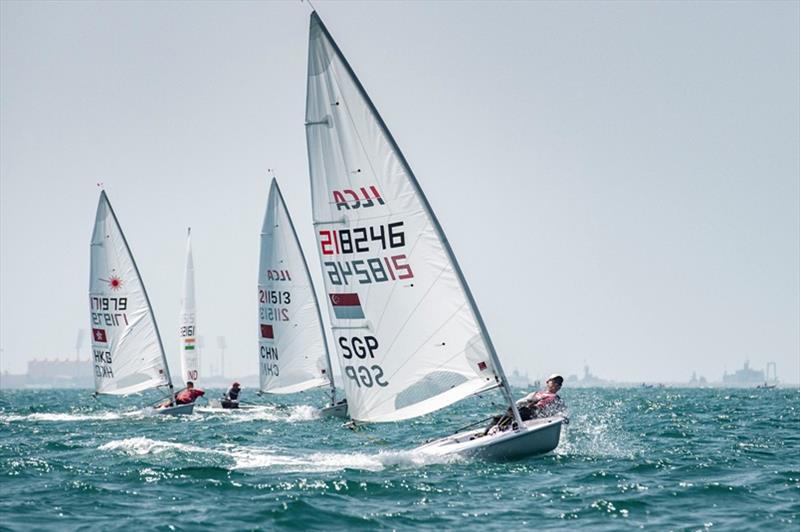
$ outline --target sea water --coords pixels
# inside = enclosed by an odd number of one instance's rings
[[[570,425],[564,427],[560,447],[546,455],[507,463],[460,458],[430,459],[412,451],[413,447],[503,410],[502,401],[496,392],[464,401],[432,415],[404,422],[347,428],[340,419],[320,419],[317,407],[325,403],[322,391],[285,397],[258,397],[247,389],[242,400],[258,406],[250,411],[222,411],[200,406],[191,417],[152,416],[138,411],[152,396],[92,399],[86,390],[0,391],[0,528],[15,530],[132,529],[188,530],[196,528],[330,530],[336,529],[505,530],[582,528],[589,530],[653,529],[658,530],[800,530],[800,391],[793,389],[566,389],[561,394],[569,406]]]

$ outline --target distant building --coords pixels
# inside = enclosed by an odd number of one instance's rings
[[[753,386],[763,384],[767,381],[764,371],[753,369],[749,367],[749,361],[745,361],[743,368],[736,371],[732,374],[728,374],[726,370],[723,376],[723,384],[730,386]],[[774,377],[773,383],[776,379]]]
[[[696,373],[697,372],[693,372],[691,378],[687,384],[691,387],[705,387],[709,385],[705,377],[703,376],[698,377]]]
[[[508,378],[509,383],[512,387],[525,388],[530,388],[530,381],[527,372],[523,375],[515,368],[511,375]]]
[[[0,387],[5,388],[90,388],[94,386],[93,368],[89,360],[61,359],[35,359],[28,362],[28,370],[26,374],[20,375],[15,375],[5,372],[0,378]]]
[[[577,379],[574,375],[570,375],[567,381],[570,385],[580,387],[592,387],[613,386],[614,384],[610,381],[601,378],[591,373],[591,371],[588,365],[584,365],[584,374],[581,379]]]

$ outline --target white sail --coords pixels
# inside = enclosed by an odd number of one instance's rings
[[[316,13],[311,13],[306,118],[314,222],[335,344],[351,418],[361,421],[396,421],[432,412],[471,395],[502,384],[505,380],[483,323],[445,237],[410,168],[357,78]]]
[[[129,394],[162,385],[172,385],[161,340],[146,291],[127,243],[104,190],[100,195],[91,245],[91,263],[89,296],[95,388],[98,393],[109,394]]]
[[[293,393],[319,386],[332,385],[329,357],[318,303],[305,259],[277,182],[273,178],[262,228],[258,284],[259,302],[259,333],[260,387],[263,392],[280,394]]]
[[[189,227],[187,237],[186,264],[185,264],[183,297],[181,301],[180,321],[178,334],[179,335],[182,375],[184,383],[191,381],[196,385],[199,378],[199,357],[196,339],[196,311],[194,277],[194,268],[191,243],[191,230]]]

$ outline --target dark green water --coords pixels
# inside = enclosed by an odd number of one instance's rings
[[[92,400],[86,391],[0,391],[0,527],[15,530],[58,529],[192,529],[215,526],[230,529],[474,529],[506,530],[583,528],[589,530],[651,529],[658,530],[800,530],[800,390],[565,389],[562,395],[569,405],[571,422],[563,431],[561,444],[555,453],[518,462],[502,463],[473,460],[427,461],[407,449],[493,413],[496,395],[468,400],[444,411],[410,422],[370,426],[354,433],[333,419],[317,419],[312,405],[323,403],[322,393],[304,394],[284,401],[244,396],[263,406],[258,411],[218,413],[204,408],[190,417],[143,416],[134,412],[147,398]]]

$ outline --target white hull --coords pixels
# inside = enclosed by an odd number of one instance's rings
[[[348,413],[347,404],[345,400],[334,405],[330,405],[321,409],[322,416],[327,417],[348,418]]]
[[[556,416],[546,418],[536,419],[525,422],[522,429],[516,430],[509,430],[491,435],[484,435],[484,429],[466,431],[428,443],[417,448],[416,451],[434,456],[442,456],[456,454],[492,459],[513,460],[546,453],[556,448],[560,440],[561,425],[565,418]]]
[[[154,409],[154,413],[162,415],[188,415],[192,414],[195,403],[177,405],[169,407],[157,408]]]

